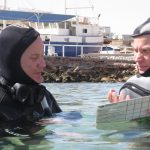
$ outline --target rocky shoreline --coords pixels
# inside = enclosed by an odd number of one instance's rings
[[[55,82],[64,82],[62,83],[71,82],[124,82],[131,76],[135,74],[135,66],[134,61],[125,61],[121,60],[117,61],[113,60],[107,60],[90,58],[70,57],[53,57],[47,56],[45,57],[46,63],[46,67],[43,74],[44,80],[46,83]]]

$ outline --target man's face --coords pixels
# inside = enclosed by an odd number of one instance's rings
[[[142,36],[141,36],[134,38],[134,40],[132,44],[134,49],[134,59],[136,63],[137,67],[138,70],[140,74],[142,74],[147,70],[150,68],[150,35],[144,35]]]
[[[32,79],[36,82],[39,83],[43,82],[43,80],[42,75],[41,75],[46,64],[45,65],[44,54],[43,47],[43,43],[40,37],[39,37],[26,49],[21,58],[21,66],[24,72]]]

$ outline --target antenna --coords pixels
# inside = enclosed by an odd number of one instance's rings
[[[93,12],[94,8],[94,6],[91,2],[91,6],[87,7],[67,7],[67,0],[65,0],[65,15],[67,11],[67,10],[71,9],[69,10],[73,9],[74,10],[81,9],[91,9]]]

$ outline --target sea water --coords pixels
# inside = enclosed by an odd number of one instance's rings
[[[30,134],[25,136],[18,135],[3,137],[0,141],[0,149],[3,150],[13,150],[11,149],[18,150],[54,150],[111,150],[132,150],[130,149],[139,150],[146,150],[150,149],[150,132],[146,129],[139,130],[127,128],[127,129],[122,131],[117,129],[110,130],[106,130],[97,128],[96,120],[96,116],[97,106],[103,104],[108,104],[107,93],[109,89],[113,88],[119,91],[119,89],[123,83],[48,83],[44,85],[51,91],[51,92],[57,100],[64,113],[61,117],[57,117],[55,121],[51,123],[51,121],[41,125],[41,130],[34,134]],[[36,130],[36,127],[33,127],[33,130]],[[72,117],[68,117],[71,113]]]

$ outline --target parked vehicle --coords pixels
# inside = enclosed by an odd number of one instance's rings
[[[105,45],[101,47],[99,51],[99,53],[104,54],[120,54],[120,48],[116,46],[110,45]]]

